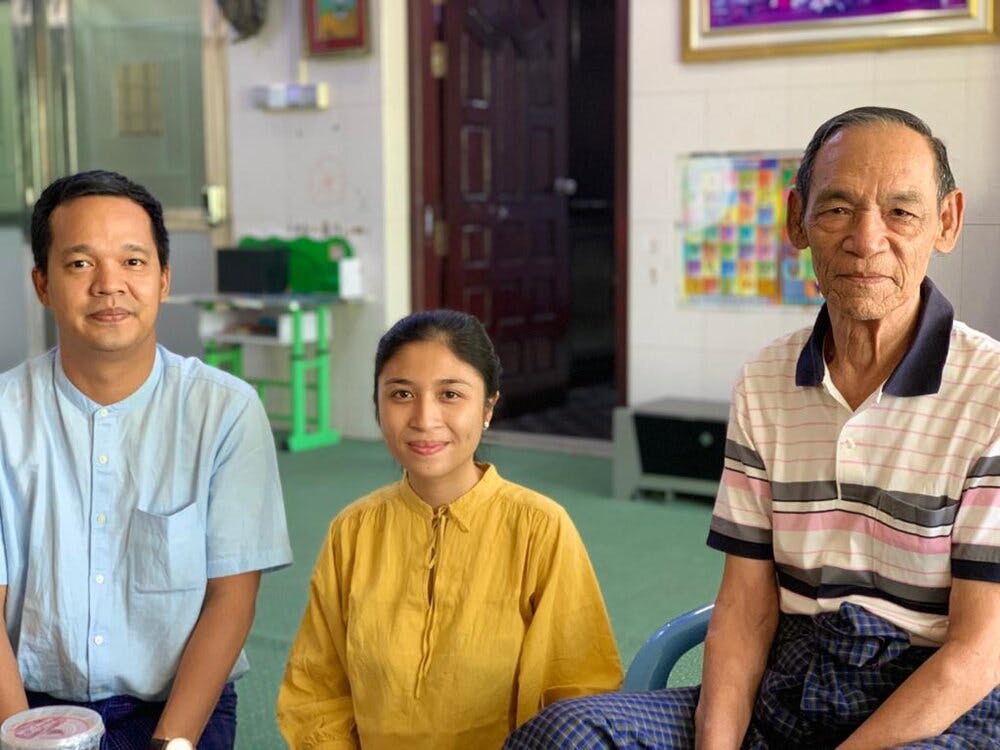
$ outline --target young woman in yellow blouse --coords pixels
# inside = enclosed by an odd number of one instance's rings
[[[400,321],[381,338],[375,360],[375,411],[387,448],[404,469],[404,478],[353,503],[333,520],[313,574],[308,605],[289,657],[277,704],[279,728],[293,750],[354,748],[394,750],[416,748],[476,750],[500,747],[508,733],[548,704],[560,699],[614,690],[622,681],[620,662],[596,578],[579,535],[565,511],[551,499],[503,479],[492,465],[475,461],[474,454],[499,396],[500,363],[480,322],[468,314],[441,310],[417,313]]]

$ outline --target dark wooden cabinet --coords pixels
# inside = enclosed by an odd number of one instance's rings
[[[663,399],[632,407],[619,407],[614,414],[613,492],[617,499],[654,496],[672,497],[678,494],[704,496],[714,499],[723,467],[728,413],[728,404],[723,402],[673,399]]]

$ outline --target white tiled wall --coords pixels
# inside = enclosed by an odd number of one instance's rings
[[[671,0],[633,0],[631,7],[630,72],[630,120],[629,397],[632,404],[664,396],[726,399],[741,362],[775,336],[812,322],[813,312],[799,309],[726,310],[685,308],[678,299],[677,223],[679,216],[678,156],[694,151],[771,148],[802,149],[820,121],[851,107],[873,103],[908,108],[925,118],[950,147],[954,171],[967,194],[967,227],[955,254],[932,261],[931,273],[967,322],[1000,337],[1000,315],[988,301],[1000,284],[1000,150],[994,146],[1000,118],[1000,45],[955,47],[692,64],[680,63],[679,4]],[[405,158],[405,147],[389,132],[393,122],[405,123],[406,90],[387,82],[387,67],[405,62],[405,4],[373,2],[371,52],[356,57],[309,58],[309,78],[330,84],[333,105],[326,112],[270,113],[252,107],[251,86],[295,79],[302,38],[299,2],[274,3],[267,25],[260,36],[230,47],[231,204],[236,233],[346,233],[362,259],[367,303],[338,308],[334,316],[336,359],[331,383],[335,425],[351,435],[373,435],[375,429],[367,403],[374,343],[386,326],[408,310],[409,254],[403,180],[385,179]]]
[[[253,86],[295,81],[303,51],[302,10],[300,1],[273,2],[267,24],[257,37],[229,46],[231,177],[231,204],[235,238],[245,234],[268,235],[345,235],[362,261],[365,301],[334,306],[333,319],[331,402],[333,426],[352,436],[374,436],[377,431],[369,404],[375,343],[388,325],[407,310],[408,297],[400,304],[398,289],[408,290],[408,247],[387,240],[409,221],[403,213],[386,213],[385,157],[398,143],[387,148],[385,118],[391,115],[406,123],[405,96],[395,88],[387,94],[387,64],[395,66],[405,59],[405,4],[370,2],[370,51],[355,55],[307,58],[309,80],[328,82],[332,103],[327,111],[267,112],[252,105]],[[392,44],[386,44],[386,34],[392,32]],[[400,32],[404,32],[402,45],[397,43]]]
[[[669,0],[634,0],[631,4],[630,60],[629,315],[629,400],[633,404],[665,396],[726,399],[743,360],[769,341],[786,332],[812,323],[814,311],[797,309],[726,310],[685,308],[678,300],[678,257],[679,184],[676,166],[677,156],[697,150],[803,149],[816,127],[830,116],[856,106],[872,104],[901,107],[920,115],[948,145],[955,177],[966,192],[968,205],[964,235],[954,254],[932,260],[930,274],[951,299],[960,318],[1000,339],[1000,312],[990,299],[1000,288],[1000,149],[995,146],[1000,125],[1000,44],[690,64],[680,62],[679,3]]]

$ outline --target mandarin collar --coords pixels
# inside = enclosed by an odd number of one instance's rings
[[[488,463],[476,464],[485,471],[483,475],[471,489],[447,505],[441,507],[447,509],[448,516],[464,531],[468,531],[473,517],[478,509],[490,500],[504,482],[493,465]],[[405,506],[422,518],[431,519],[435,511],[412,490],[405,473],[399,484],[399,494]]]
[[[112,413],[121,413],[126,412],[133,408],[140,407],[147,403],[150,399],[161,378],[164,366],[161,348],[158,344],[155,351],[153,366],[147,378],[139,388],[127,397],[113,404],[105,405],[100,404],[88,397],[69,380],[62,366],[60,352],[58,346],[52,350],[53,358],[53,375],[55,383],[61,394],[84,413],[91,414],[103,408]]]
[[[940,387],[950,344],[950,336],[954,320],[953,307],[927,276],[921,283],[916,335],[909,348],[884,385],[883,392],[900,397],[922,396],[936,393]],[[812,331],[801,352],[796,367],[796,386],[818,386],[822,383],[826,370],[823,352],[824,337],[830,332],[831,324],[826,302],[818,314]]]

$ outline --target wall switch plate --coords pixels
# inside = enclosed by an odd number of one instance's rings
[[[252,93],[255,106],[267,110],[300,110],[304,109],[323,110],[328,109],[330,101],[328,82],[304,83],[277,83],[253,87]]]

